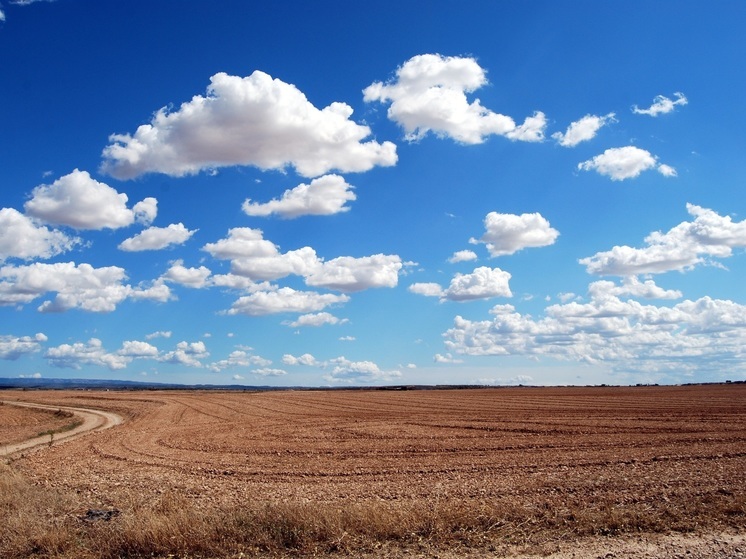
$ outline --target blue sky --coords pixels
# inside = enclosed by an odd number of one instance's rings
[[[743,155],[746,5],[739,2],[341,2],[25,1],[0,0],[0,196],[0,376],[103,378],[192,383],[325,386],[446,383],[517,384],[672,383],[744,379],[746,339],[746,197],[742,194],[746,165]]]

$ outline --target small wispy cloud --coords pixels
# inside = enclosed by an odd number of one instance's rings
[[[669,113],[675,110],[676,106],[682,106],[688,104],[688,101],[682,92],[675,92],[676,101],[662,95],[656,96],[652,105],[646,109],[640,109],[636,104],[632,108],[632,112],[636,114],[643,114],[656,117],[660,114],[664,114]]]

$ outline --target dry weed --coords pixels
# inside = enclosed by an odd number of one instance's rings
[[[280,554],[289,552],[305,554],[346,553],[375,550],[383,546],[423,549],[504,548],[512,544],[540,551],[552,542],[594,535],[614,535],[644,532],[684,531],[712,527],[713,522],[741,526],[746,515],[746,503],[732,495],[711,494],[685,506],[661,506],[617,507],[608,502],[574,509],[559,501],[517,505],[506,502],[467,503],[456,500],[442,500],[424,505],[420,502],[369,502],[344,505],[322,505],[311,503],[251,503],[239,508],[200,510],[186,497],[168,489],[150,504],[133,494],[122,505],[122,513],[110,521],[86,522],[80,519],[81,503],[57,491],[29,484],[9,467],[3,467],[0,479],[0,556],[7,559],[42,557],[113,559],[127,557],[225,557],[259,553]]]

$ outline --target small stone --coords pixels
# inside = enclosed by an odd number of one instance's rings
[[[102,520],[105,521],[109,521],[120,514],[120,511],[116,509],[102,510],[104,509],[89,509],[83,517],[80,519],[87,522],[93,522]]]

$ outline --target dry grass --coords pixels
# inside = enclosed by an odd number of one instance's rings
[[[476,548],[495,550],[518,546],[542,551],[555,542],[599,535],[742,528],[746,519],[746,500],[724,491],[677,503],[640,503],[621,506],[602,501],[580,504],[558,498],[537,503],[519,503],[497,500],[479,503],[445,500],[434,502],[370,502],[339,505],[304,503],[248,503],[243,507],[203,510],[178,492],[167,490],[154,501],[146,502],[133,491],[121,504],[121,513],[109,521],[85,522],[85,509],[77,496],[31,484],[8,466],[0,466],[0,558],[9,559],[40,557],[116,559],[126,557],[236,557],[247,555],[308,555],[372,551],[384,546],[423,550]]]

